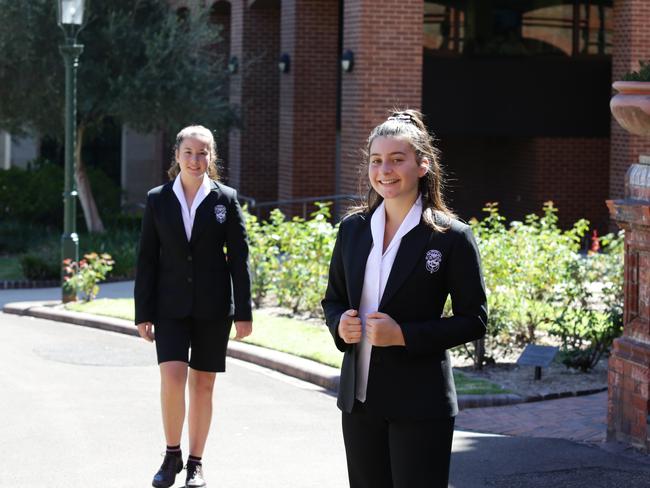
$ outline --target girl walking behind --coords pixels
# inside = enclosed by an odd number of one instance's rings
[[[436,149],[419,113],[411,110],[396,111],[384,122],[373,129],[368,139],[365,154],[369,187],[366,203],[342,220],[330,265],[328,287],[322,304],[327,322],[337,347],[344,353],[338,398],[351,488],[420,488],[447,487],[455,415],[459,412],[448,349],[481,338],[486,332],[487,306],[478,250],[470,228],[458,220],[446,206],[442,194],[442,174]],[[449,294],[453,305],[453,316],[442,318],[443,308]]]
[[[135,320],[140,336],[155,343],[161,378],[161,401],[163,425],[167,447],[162,465],[153,478],[153,487],[164,488],[172,486],[183,465],[180,441],[186,412],[185,391],[187,383],[189,394],[188,422],[189,438],[189,454],[187,465],[186,488],[205,487],[201,461],[212,417],[212,397],[216,373],[225,371],[226,350],[233,319],[238,339],[248,336],[252,331],[250,280],[245,224],[235,190],[218,182],[215,141],[211,132],[203,126],[189,126],[180,131],[176,137],[175,158],[169,172],[170,182],[149,191],[143,219],[135,284]]]

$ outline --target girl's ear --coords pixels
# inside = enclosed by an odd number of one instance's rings
[[[421,177],[425,176],[429,169],[429,167],[430,163],[428,158],[425,157],[421,159],[419,166],[419,177]]]

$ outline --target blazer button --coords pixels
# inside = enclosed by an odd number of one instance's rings
[[[192,261],[193,257],[192,259],[192,255],[188,255],[187,258],[188,261]]]
[[[190,277],[187,278],[188,283],[192,283],[192,278]]]

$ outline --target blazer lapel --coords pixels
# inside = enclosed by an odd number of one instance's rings
[[[176,196],[172,188],[171,182],[167,187],[165,192],[166,196],[165,200],[166,212],[173,232],[181,242],[188,243],[187,237],[183,221],[181,205]]]
[[[193,225],[190,243],[195,242],[201,235],[208,225],[211,219],[216,219],[214,208],[218,199],[219,191],[217,184],[213,181],[211,181],[211,191],[197,207]]]
[[[355,309],[359,309],[364,280],[366,264],[372,245],[372,237],[369,216],[365,221],[357,239],[357,243],[353,246],[354,252],[349,256],[348,269],[350,270],[349,277],[349,281],[350,305]]]
[[[403,236],[384,291],[379,306],[380,312],[411,274],[417,263],[422,257],[422,255],[431,235],[431,230],[425,223],[421,222],[409,232]]]

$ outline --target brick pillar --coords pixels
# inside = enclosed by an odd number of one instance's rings
[[[358,190],[360,154],[370,130],[386,118],[388,110],[394,106],[420,109],[422,95],[423,30],[424,1],[418,0],[345,0],[344,5],[344,21],[343,50],[351,50],[354,54],[354,66],[353,71],[342,74],[341,127],[341,193],[356,194]]]
[[[229,2],[225,0],[219,0],[212,3],[210,14],[210,23],[220,30],[220,34],[221,40],[213,48],[221,58],[222,62],[221,69],[226,70],[230,55],[231,21],[231,7]],[[221,161],[219,169],[221,179],[228,182],[228,171],[229,153],[228,134],[221,134],[217,133],[216,138],[218,156]],[[224,96],[229,97],[228,92]]]
[[[276,200],[277,196],[278,160],[278,108],[279,78],[277,66],[280,38],[280,1],[267,1],[231,0],[231,56],[237,56],[239,63],[239,70],[231,76],[230,93],[230,103],[239,109],[241,127],[231,130],[229,141],[229,183],[244,195],[253,197],[258,201]]]
[[[328,195],[334,191],[334,178],[336,151],[336,123],[339,20],[339,2],[334,0],[282,0],[281,52],[290,55],[290,72],[280,74],[279,153],[278,198],[283,199]]]
[[[639,163],[631,165],[626,176],[625,199],[607,201],[611,216],[625,231],[625,274],[624,331],[622,336],[615,341],[609,364],[608,433],[608,439],[629,443],[646,451],[650,449],[649,423],[650,419],[650,257],[650,156],[641,156]]]
[[[614,0],[613,18],[614,22],[612,69],[613,81],[620,80],[623,74],[629,71],[636,71],[639,67],[638,60],[650,60],[650,32],[647,27],[650,23],[650,2],[646,0]],[[621,198],[624,192],[625,174],[630,165],[638,159],[639,154],[650,154],[650,140],[646,140],[628,133],[621,128],[616,121],[612,118],[611,141],[610,186],[610,198]]]

